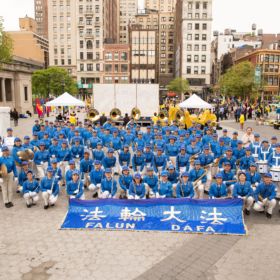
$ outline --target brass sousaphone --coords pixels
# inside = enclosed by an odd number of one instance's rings
[[[29,160],[29,156],[28,156],[27,152],[23,151],[18,151],[17,154],[18,158],[22,161],[27,161]],[[16,165],[21,167],[23,165],[19,163],[15,160]]]
[[[87,117],[90,122],[94,122],[98,120],[100,118],[99,111],[95,109],[91,108],[93,109],[88,110],[87,115]]]
[[[162,125],[166,120],[167,122],[169,118],[169,114],[167,110],[161,110],[158,115],[158,118]]]
[[[136,107],[134,107],[131,112],[131,116],[134,120],[135,122],[140,119],[141,115],[141,114],[140,110]],[[126,126],[126,128],[128,128],[131,122],[132,121],[129,121]]]
[[[110,116],[111,120],[118,121],[121,117],[121,111],[117,108],[113,108],[110,112]]]
[[[8,172],[7,171],[7,167],[3,164],[1,164],[0,167],[0,175],[3,181],[6,179]]]
[[[185,115],[183,111],[182,110],[178,110],[175,115],[175,120],[176,120],[178,124],[184,124],[185,122]]]

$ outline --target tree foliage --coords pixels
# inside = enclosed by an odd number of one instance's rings
[[[255,69],[254,65],[250,62],[243,62],[235,65],[229,68],[225,74],[220,77],[217,83],[220,87],[219,90],[223,95],[228,96],[232,96],[245,97],[245,95],[253,96],[257,96],[257,91],[261,89],[261,86],[256,84],[254,79],[255,75]]]
[[[190,89],[190,85],[188,80],[180,77],[175,79],[169,83],[171,84],[165,87],[168,89],[168,91],[177,92],[188,92]]]
[[[13,40],[10,36],[10,34],[4,31],[4,26],[3,24],[4,20],[2,16],[0,16],[0,69],[2,69],[3,65],[3,63],[9,63],[12,61],[13,57],[12,58],[13,48]]]
[[[72,79],[66,70],[56,67],[52,67],[44,70],[36,70],[32,76],[32,89],[33,93],[41,94],[46,97],[50,93],[55,96],[60,96],[63,92],[67,92],[72,95],[78,92],[77,86],[77,82]],[[65,81],[65,86],[63,90],[60,82]]]

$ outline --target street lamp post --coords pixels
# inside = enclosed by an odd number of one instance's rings
[[[65,81],[61,81],[62,93],[63,95],[65,85]],[[64,112],[65,109],[65,106],[63,106],[63,117],[64,117],[65,110]]]

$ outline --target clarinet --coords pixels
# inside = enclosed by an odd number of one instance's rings
[[[136,188],[135,183],[136,182],[132,181],[134,189],[135,194],[135,198],[137,194],[136,192]]]
[[[111,195],[113,191],[113,180],[114,180],[112,176],[112,178],[111,191]]]
[[[158,167],[156,161],[155,155],[152,157],[154,157],[155,167],[156,165],[157,172],[159,172]]]
[[[184,193],[182,185],[182,180],[180,178],[180,186],[182,194],[183,198],[184,197]]]

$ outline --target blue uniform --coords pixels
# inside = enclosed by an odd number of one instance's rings
[[[5,157],[3,155],[0,159],[0,164],[4,164],[6,167],[9,174],[12,170],[14,173],[14,177],[17,178],[18,176],[17,170],[16,167],[15,161],[13,157],[9,156]]]
[[[104,124],[104,129],[106,130],[108,127],[110,129],[112,125],[110,124],[112,123],[108,123],[108,122]]]
[[[50,137],[49,132],[46,130],[43,131],[42,129],[38,134],[38,140],[43,140],[44,138],[44,133],[47,132],[48,134],[48,139]]]
[[[39,148],[40,141],[39,140],[35,141],[33,138],[30,142],[30,144],[33,146],[37,146],[35,147]]]
[[[179,150],[177,146],[175,144],[171,145],[170,143],[166,145],[165,148],[165,153],[167,157],[167,160],[170,161],[170,157],[175,157],[179,154]]]
[[[273,151],[269,156],[268,160],[268,164],[270,167],[275,166],[280,166],[280,153],[277,154],[276,151]]]
[[[34,160],[35,164],[40,165],[41,165],[41,162],[45,163],[46,161],[48,164],[49,167],[50,165],[50,156],[48,151],[46,150],[43,151],[39,150],[35,153],[34,158]]]
[[[155,139],[152,143],[152,144],[151,146],[154,151],[156,148],[157,147],[162,147],[164,150],[166,143],[164,139],[159,140],[161,139]]]
[[[226,146],[229,146],[231,142],[231,138],[228,136],[223,136],[225,143]]]
[[[143,180],[143,182],[147,184],[152,190],[156,187],[158,186],[158,176],[154,175],[153,174],[151,178],[149,175],[146,175]]]
[[[230,159],[227,155],[223,157],[219,162],[219,168],[222,168],[223,165],[222,164],[226,163],[224,162],[229,162],[231,165],[231,170],[233,170],[233,171],[237,169],[236,164],[237,159],[233,156],[232,155]]]
[[[145,150],[144,153],[143,153],[146,159],[146,161],[145,159],[146,163],[148,163],[152,165],[153,157],[154,157],[154,153],[152,151],[148,152]]]
[[[135,182],[134,181],[130,183],[129,188],[129,195],[136,197],[134,196],[138,195],[141,199],[142,198],[145,196],[145,187],[144,183],[140,183],[139,185],[135,184],[137,183]],[[136,194],[135,192],[136,190]]]
[[[72,175],[75,170],[77,172],[78,171],[75,167],[74,170],[69,169],[69,171],[68,169],[65,175],[65,179],[66,183],[67,183],[72,180]]]
[[[213,163],[214,159],[215,158],[211,155],[209,153],[207,157],[205,154],[206,153],[203,153],[199,155],[198,160],[200,160],[201,166],[205,166],[210,164]]]
[[[102,139],[98,137],[92,137],[88,139],[87,143],[87,147],[89,148],[96,149],[97,147],[97,143],[102,143]]]
[[[244,185],[240,182],[238,182],[234,184],[233,195],[234,198],[238,198],[238,196],[246,197],[253,196],[253,190],[251,186],[251,182],[245,181]]]
[[[81,179],[84,179],[84,173],[90,173],[94,168],[94,164],[93,166],[94,160],[90,158],[87,160],[83,159],[80,161],[80,165]]]
[[[272,151],[270,147],[268,145],[268,148],[264,149],[266,148],[262,147],[258,150],[258,159],[261,160],[268,160],[269,156],[271,152]]]
[[[25,148],[22,146],[19,147],[15,146],[14,146],[12,150],[12,155],[15,161],[16,161],[20,164],[22,164],[22,160],[18,157],[17,152],[22,151],[26,152]]]
[[[219,144],[219,143],[218,139],[217,141],[212,140],[211,142],[210,140],[210,147],[212,152],[214,153],[216,149],[216,148]]]
[[[20,171],[18,179],[20,186],[23,186],[24,182],[28,180],[27,177],[27,172],[31,171],[33,175],[33,179],[35,179],[35,176],[33,170],[29,169],[25,172],[24,170],[21,170],[21,173]]]
[[[240,168],[241,170],[245,170],[250,168],[250,164],[254,162],[254,157],[252,156],[247,157],[245,154],[244,158],[243,156],[240,162]]]
[[[47,151],[52,144],[51,139],[49,138],[45,139],[42,139],[41,142],[42,142],[45,144],[45,148]]]
[[[186,169],[184,170],[188,171],[189,169],[189,160],[190,156],[186,153],[185,152],[184,156],[180,153],[179,153],[176,158],[176,169],[179,173],[180,171],[180,167],[185,167]]]
[[[125,153],[123,150],[119,153],[119,162],[120,166],[124,166],[123,162],[126,162],[126,166],[129,166],[130,165],[131,155],[129,151]]]
[[[80,198],[83,195],[84,191],[84,186],[83,181],[78,179],[76,183],[73,182],[73,180],[67,182],[67,186],[66,189],[68,195],[75,196],[76,199]],[[76,190],[78,190],[78,193],[75,193]]]
[[[92,183],[96,185],[97,184],[101,184],[101,182],[105,177],[105,173],[103,169],[101,169],[97,171],[97,170],[93,168],[90,173],[90,179]]]
[[[75,131],[73,130],[71,130],[69,131],[67,137],[68,135],[68,141],[70,144],[70,140],[74,137],[75,137]]]
[[[186,151],[188,155],[192,156],[196,154],[201,152],[201,151],[200,147],[195,145],[194,147],[191,145],[188,146]],[[198,156],[197,157],[198,159]]]
[[[152,165],[156,173],[158,173],[158,167],[162,167],[162,171],[164,171],[166,169],[167,165],[167,158],[165,154],[161,154],[160,158],[158,154],[155,154],[153,158]]]
[[[212,135],[208,136],[206,135],[202,137],[202,140],[203,146],[208,145],[212,140],[213,142],[213,136]]]
[[[57,144],[58,145],[51,145],[48,150],[51,158],[54,154],[55,158],[56,156],[57,158],[58,150],[62,148],[61,146]]]
[[[246,181],[248,181],[252,184],[259,183],[261,182],[261,177],[259,173],[257,172],[255,172],[252,176],[251,171],[247,171],[246,174]]]
[[[129,145],[134,142],[135,137],[136,137],[135,135],[130,133],[131,134],[125,134],[123,137],[123,145]]]
[[[236,182],[237,180],[236,181],[236,176],[235,172],[231,171],[227,172],[224,170],[220,172],[221,176],[222,174],[223,182],[225,182],[226,185],[229,186]],[[230,181],[235,181],[233,182],[228,182]]]
[[[40,187],[40,191],[43,192],[47,192],[48,190],[52,190],[52,194],[53,196],[57,196],[59,192],[58,178],[53,178],[53,177],[50,179],[49,180],[47,176],[41,180]]]
[[[72,156],[73,158],[77,158],[77,154],[81,160],[82,159],[84,158],[84,146],[80,145],[79,146],[73,145],[71,149]]]
[[[38,181],[33,179],[33,181],[31,182],[28,180],[25,181],[22,186],[23,186],[22,193],[25,194],[31,192],[36,192],[38,194],[40,190],[39,182]]]
[[[226,197],[227,195],[227,188],[226,184],[222,183],[220,186],[216,183],[213,183],[215,184],[212,184],[209,190],[209,194],[210,198],[217,197]]]
[[[143,138],[145,142],[146,143],[150,143],[148,144],[152,143],[155,138],[153,133],[151,132],[149,133],[144,133]]]
[[[121,188],[125,191],[127,191],[128,190],[130,185],[133,180],[133,178],[129,173],[126,177],[124,174],[121,174],[119,177],[119,184]]]
[[[116,180],[112,178],[108,181],[107,178],[104,178],[101,182],[101,188],[102,192],[108,191],[112,197],[116,194],[117,190],[117,184]]]
[[[145,146],[145,141],[142,137],[142,139],[136,138],[135,139],[132,146],[134,152],[136,152],[137,148],[140,147],[144,150]]]
[[[163,196],[164,194],[166,197],[167,198],[171,198],[172,196],[172,186],[171,182],[167,181],[164,184],[163,181],[160,181],[159,186],[156,186],[153,190],[154,194],[159,193],[159,195]]]
[[[53,177],[56,177],[58,180],[59,182],[62,178],[62,174],[61,169],[57,167],[53,172]]]
[[[105,156],[105,154],[103,150],[98,151],[97,149],[93,151],[93,159],[96,160],[102,161]]]
[[[113,155],[111,159],[109,156],[105,156],[102,160],[102,166],[105,168],[103,169],[115,167],[116,161],[116,157],[114,156]]]
[[[249,144],[249,148],[252,150],[252,154],[258,154],[259,149],[262,147],[262,143],[260,141],[257,143],[254,141]]]
[[[37,132],[37,133],[40,132],[41,129],[39,123],[38,125],[34,125],[32,131],[32,133]]]
[[[187,184],[183,184],[185,183],[182,181],[178,183],[176,189],[176,194],[177,198],[184,198],[188,197],[189,198],[193,198],[194,196],[194,188],[192,183],[188,181]]]
[[[183,140],[184,141],[180,141],[180,139],[176,141],[175,144],[178,148],[179,152],[180,150],[180,149],[183,145],[186,149],[186,145],[187,146],[185,141]]]
[[[27,145],[26,143],[23,143],[22,146],[23,147],[26,149],[26,148],[32,150],[34,154],[34,146],[31,144]]]
[[[142,172],[146,164],[146,159],[144,155],[142,153],[140,157],[136,154],[134,154],[132,160],[132,165],[134,172],[137,172],[137,166],[140,166],[140,172]]]
[[[165,135],[166,135],[166,130],[169,129],[169,126],[166,126],[162,127],[162,134]]]
[[[219,143],[216,147],[214,154],[214,157],[217,158],[221,157],[221,155],[225,154],[226,150],[227,150],[227,146],[223,145],[222,147]]]
[[[240,159],[246,155],[244,154],[246,154],[244,149],[243,148],[239,149],[238,148],[234,148],[233,150],[233,154],[237,160]]]
[[[190,171],[189,176],[190,174],[189,179],[192,183],[193,182],[197,180],[199,178],[204,174],[205,174],[201,180],[203,184],[204,183],[208,180],[207,179],[206,172],[201,168],[198,169],[200,170],[197,170],[194,168]]]
[[[238,139],[234,140],[235,139],[231,139],[231,143],[230,141],[231,145],[232,150],[233,149],[238,147],[237,141],[238,143],[239,140]]]
[[[168,176],[168,180],[171,184],[175,184],[179,181],[180,177],[180,174],[176,169],[172,175],[169,171]]]
[[[110,134],[105,134],[103,138],[102,139],[103,146],[108,147],[109,149],[110,145],[109,147],[111,141],[112,135]]]
[[[89,131],[85,133],[83,137],[84,141],[85,144],[89,139],[93,137],[93,131],[89,132]],[[101,139],[100,140],[101,143],[102,141],[102,139],[97,136],[97,138]]]
[[[64,151],[63,148],[62,148],[58,150],[57,155],[57,161],[59,162],[63,161],[67,161],[72,160],[73,157],[72,156],[71,150],[68,148],[67,147]]]
[[[50,138],[53,138],[55,136],[55,132],[58,130],[54,127],[53,128],[49,127],[47,131],[49,132]]]
[[[112,137],[110,143],[110,147],[114,149],[115,150],[120,150],[122,149],[122,145],[121,138],[117,137]]]
[[[268,198],[268,200],[271,200],[276,198],[277,190],[277,188],[275,184],[271,182],[270,182],[269,186],[268,184],[267,186],[265,182],[261,182],[257,187],[254,193],[254,197],[256,202],[258,202],[258,195],[261,195],[262,198]]]

